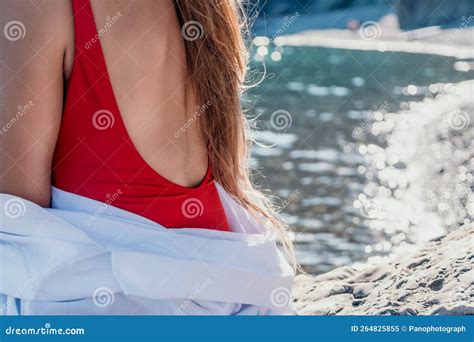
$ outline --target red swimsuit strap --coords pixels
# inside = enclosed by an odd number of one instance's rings
[[[93,11],[91,5],[90,0],[72,0],[75,30],[74,28],[75,36],[75,60],[79,58],[87,58],[89,61],[88,65],[96,66],[97,70],[93,70],[104,76],[107,76],[107,69],[100,42],[100,36],[97,29]]]
[[[118,115],[120,112],[115,97],[108,72],[107,66],[101,45],[99,32],[98,32],[90,0],[72,0],[74,20],[75,44],[73,71],[73,75],[76,68],[80,70],[81,78],[86,80],[75,81],[80,84],[81,93],[75,92],[76,101],[92,96],[96,105],[100,105],[94,111],[105,108]],[[119,117],[119,123],[121,124],[121,117]]]
[[[95,23],[91,5],[90,0],[72,0],[73,11],[75,26],[75,45],[77,52],[81,53],[89,49],[88,43],[90,44],[92,40],[98,40],[96,25]]]

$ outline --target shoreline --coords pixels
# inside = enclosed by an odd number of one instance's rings
[[[418,40],[414,41],[404,40],[395,40],[385,39],[369,40],[349,38],[341,38],[329,31],[308,31],[301,34],[277,37],[277,45],[290,46],[306,46],[353,50],[388,52],[401,52],[425,54],[436,55],[461,59],[474,58],[474,48],[472,48],[456,45],[446,45],[440,42],[434,42]],[[352,31],[347,32],[354,34]]]
[[[356,21],[352,23],[355,27],[352,31],[340,24],[342,19],[338,16],[338,25],[335,21],[324,27],[324,20],[318,25],[314,23],[310,16],[297,16],[276,19],[281,34],[272,35],[276,45],[299,46],[309,46],[356,50],[366,50],[416,53],[429,54],[460,58],[474,58],[474,16],[465,17],[462,22],[454,27],[427,26],[423,28],[406,31],[400,29],[397,16],[392,13],[386,13],[381,9],[372,9],[373,13],[368,16],[360,16],[360,22]],[[348,25],[352,19],[358,16],[353,13],[351,18],[347,13],[345,19]]]
[[[293,34],[279,36],[275,38],[275,44],[285,46],[305,46],[359,50],[386,52],[401,52],[437,55],[462,59],[474,58],[474,27],[470,27],[454,29],[442,29],[438,27],[433,27],[410,31],[403,31],[396,29],[385,29],[373,21],[372,27],[367,26],[356,31],[352,31],[345,29],[308,30]]]

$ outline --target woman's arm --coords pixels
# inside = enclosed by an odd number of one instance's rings
[[[69,0],[58,0],[44,2],[37,7],[34,2],[26,0],[2,0],[0,4],[0,27],[3,34],[0,38],[0,193],[7,193],[19,196],[46,207],[50,205],[50,195],[52,158],[60,124],[63,101],[64,81],[64,65],[67,43],[71,37],[72,18]]]

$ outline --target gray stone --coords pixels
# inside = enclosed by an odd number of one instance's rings
[[[372,283],[358,283],[360,284],[356,284],[353,288],[353,293],[354,297],[358,299],[367,297],[370,294],[374,287],[374,284]]]
[[[467,272],[462,274],[459,276],[459,280],[463,283],[467,285],[473,285],[474,281],[474,270],[471,270]]]
[[[293,295],[295,299],[295,307],[300,315],[474,315],[474,286],[472,264],[472,237],[474,233],[474,225],[463,227],[439,239],[428,242],[415,253],[395,259],[392,263],[372,265],[360,271],[347,267],[340,268],[319,276],[300,275],[296,277]]]

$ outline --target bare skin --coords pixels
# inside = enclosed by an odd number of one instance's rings
[[[173,135],[195,115],[196,104],[187,69],[184,43],[172,0],[91,0],[97,29],[104,28],[107,18],[121,13],[120,19],[100,38],[115,95],[125,126],[138,152],[153,169],[167,179],[180,185],[190,187],[199,184],[207,171],[207,158],[206,145],[195,124],[177,138]],[[52,160],[61,120],[65,84],[71,72],[74,53],[74,27],[71,0],[50,0],[37,2],[28,0],[0,0],[0,23],[6,23],[16,20],[24,24],[26,35],[21,39],[13,41],[0,36],[0,154],[0,192],[16,195],[32,201],[42,206],[49,206]],[[26,106],[30,100],[33,104],[23,115],[17,116],[18,106]]]

